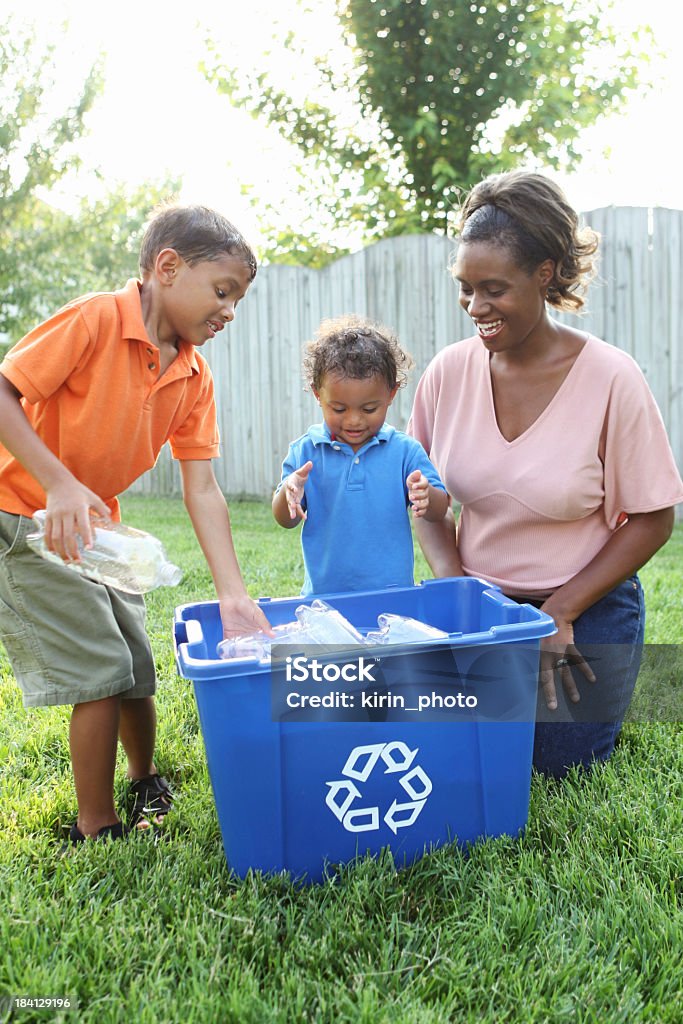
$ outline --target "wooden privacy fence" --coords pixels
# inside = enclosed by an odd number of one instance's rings
[[[214,463],[221,490],[229,495],[269,497],[280,476],[280,466],[289,442],[319,419],[319,409],[311,395],[303,391],[300,369],[303,342],[312,337],[322,318],[353,312],[379,320],[393,328],[416,362],[407,387],[399,393],[391,409],[390,422],[398,428],[406,426],[418,377],[436,352],[448,344],[473,334],[470,320],[459,307],[457,289],[448,268],[455,242],[442,236],[426,235],[387,239],[320,270],[272,265],[261,268],[233,324],[203,349],[215,377],[222,457]],[[590,286],[585,312],[578,316],[563,314],[559,319],[586,329],[630,353],[643,369],[662,412],[679,466],[683,466],[683,360],[682,325],[683,210],[611,207],[585,213],[582,219],[602,234],[598,274]],[[166,495],[180,492],[180,476],[166,445],[156,467],[133,485],[133,492]]]

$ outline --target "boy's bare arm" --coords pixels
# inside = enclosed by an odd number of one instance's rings
[[[306,519],[306,513],[302,507],[302,503],[307,479],[314,464],[310,461],[291,474],[284,480],[281,487],[274,495],[272,503],[272,509],[274,517],[279,524],[287,529],[297,526],[302,520]]]
[[[257,604],[248,596],[234,549],[228,509],[225,499],[218,486],[210,460],[182,460],[180,464],[183,488],[183,498],[195,531],[213,578],[220,606],[221,617],[225,636],[244,634],[262,629],[272,636],[270,624]]]
[[[64,559],[77,561],[79,557],[77,539],[79,534],[87,547],[92,543],[89,509],[109,518],[110,510],[99,496],[79,482],[39,437],[27,419],[20,402],[21,395],[10,381],[0,373],[0,441],[34,478],[46,493],[47,514],[45,528],[46,546]]]

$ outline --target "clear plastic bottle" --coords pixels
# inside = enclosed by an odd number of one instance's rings
[[[378,618],[379,631],[367,633],[365,639],[366,644],[379,644],[383,645],[411,643],[432,640],[441,640],[449,638],[449,634],[428,624],[410,617],[387,613],[383,613]]]
[[[346,645],[363,644],[363,638],[357,629],[338,611],[320,599],[314,599],[310,605],[301,605],[296,608],[295,614],[302,627],[310,637],[313,643],[329,645]]]
[[[37,530],[26,537],[29,546],[47,560],[66,566],[85,577],[129,593],[145,593],[161,586],[176,586],[183,577],[179,567],[168,561],[161,542],[150,534],[122,524],[97,517],[92,517],[93,535],[93,547],[87,550],[78,537],[81,562],[64,562],[58,554],[48,550],[45,544],[45,510],[39,510],[32,516]]]
[[[262,662],[271,661],[271,648],[277,644],[290,646],[295,645],[298,651],[314,645],[321,653],[335,653],[338,647],[347,647],[363,643],[363,638],[356,628],[336,610],[320,599],[316,599],[309,605],[300,605],[295,609],[296,621],[273,627],[275,636],[271,638],[260,632],[222,640],[217,646],[217,653],[222,659],[255,658]]]
[[[247,658],[255,658],[260,661],[268,663],[271,659],[271,650],[273,645],[282,644],[295,644],[302,646],[312,642],[305,632],[301,629],[300,622],[296,621],[273,627],[274,637],[270,637],[261,631],[251,634],[238,636],[220,641],[217,646],[217,652],[220,658],[224,659]]]

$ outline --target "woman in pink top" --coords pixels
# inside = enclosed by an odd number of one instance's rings
[[[478,334],[438,352],[419,383],[408,431],[422,442],[450,493],[462,506],[456,533],[452,516],[438,523],[416,522],[419,541],[435,576],[474,575],[498,584],[506,595],[535,604],[554,618],[559,632],[543,642],[534,759],[536,769],[561,777],[572,764],[584,765],[610,757],[636,682],[643,644],[644,604],[637,572],[669,538],[674,522],[673,505],[683,500],[683,487],[656,403],[638,366],[626,353],[582,331],[553,321],[547,308],[576,311],[584,304],[579,292],[591,271],[599,239],[590,229],[579,230],[577,216],[558,187],[543,176],[520,171],[490,177],[473,188],[462,209],[459,244],[453,271],[460,288],[460,303],[473,320]]]

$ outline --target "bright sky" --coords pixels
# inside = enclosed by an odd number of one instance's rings
[[[85,0],[5,0],[3,10],[36,24],[56,45],[57,73],[65,97],[72,97],[99,51],[105,51],[105,91],[89,116],[90,136],[80,146],[85,168],[62,185],[61,205],[69,205],[73,196],[99,194],[116,182],[137,183],[170,175],[184,179],[181,199],[216,206],[228,214],[255,242],[260,242],[254,216],[240,192],[242,182],[254,185],[254,194],[287,203],[287,150],[272,131],[231,106],[205,79],[197,65],[206,52],[207,35],[229,62],[234,54],[259,69],[282,60],[276,51],[265,57],[275,22],[308,36],[312,50],[325,52],[338,46],[339,32],[333,13],[335,0],[309,0],[303,17],[295,0],[125,0],[106,4]],[[676,142],[683,85],[680,0],[616,0],[617,14],[625,30],[645,22],[653,28],[662,57],[651,66],[658,83],[650,94],[632,99],[626,114],[609,118],[586,132],[583,139],[584,162],[579,173],[559,178],[577,209],[586,210],[605,205],[657,205],[683,208],[683,190]]]

